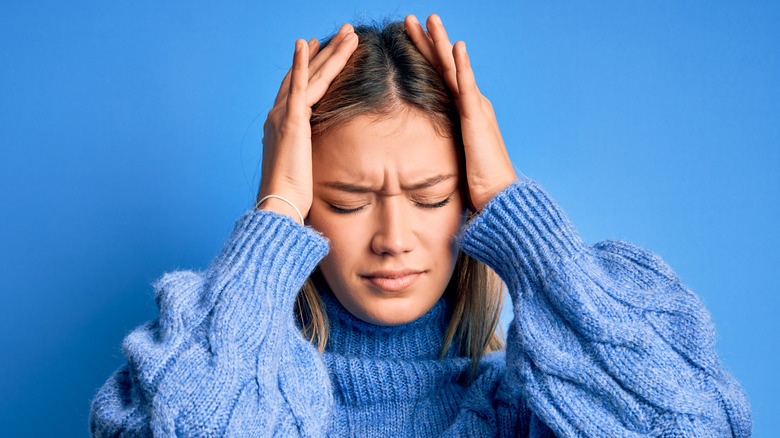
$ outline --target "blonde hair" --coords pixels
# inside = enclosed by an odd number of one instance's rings
[[[320,135],[357,115],[387,116],[398,110],[411,110],[430,119],[441,135],[454,137],[463,164],[463,150],[459,117],[452,94],[441,76],[420,53],[406,34],[402,22],[393,22],[382,25],[375,24],[354,26],[358,39],[358,46],[339,75],[333,81],[324,96],[312,107],[311,124],[313,136]],[[458,355],[471,358],[471,378],[475,374],[480,360],[486,354],[503,348],[503,334],[499,324],[504,295],[503,284],[497,274],[484,264],[460,251],[452,278],[443,295],[450,305],[451,315],[440,356],[444,357],[452,345]],[[329,333],[329,325],[323,302],[311,277],[305,283],[296,299],[296,316],[301,331],[322,353],[325,349]],[[329,39],[321,44],[323,49],[329,43]],[[465,194],[465,180],[460,183]]]

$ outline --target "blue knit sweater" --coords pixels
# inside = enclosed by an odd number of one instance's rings
[[[183,271],[166,274],[154,284],[159,318],[133,330],[122,343],[127,360],[105,383],[92,402],[90,429],[95,437],[176,436],[373,436],[668,437],[747,437],[753,431],[749,401],[737,381],[721,365],[715,349],[716,334],[709,314],[702,303],[658,256],[623,241],[606,241],[586,246],[559,207],[536,182],[523,178],[501,192],[457,236],[461,249],[494,269],[506,283],[515,313],[507,335],[506,350],[483,357],[474,380],[467,384],[470,360],[451,353],[439,359],[448,313],[444,298],[419,320],[397,327],[380,327],[356,319],[325,289],[321,291],[332,326],[326,352],[321,354],[298,332],[293,315],[294,300],[301,286],[328,251],[328,239],[282,215],[265,211],[250,211],[240,218],[222,251],[204,272]]]

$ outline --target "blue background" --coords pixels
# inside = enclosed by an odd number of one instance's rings
[[[120,343],[130,329],[157,315],[150,282],[172,269],[204,269],[228,236],[236,219],[251,206],[258,185],[262,123],[291,60],[295,38],[325,37],[353,19],[440,13],[452,39],[466,40],[481,91],[493,102],[513,164],[555,196],[589,244],[604,239],[625,239],[660,254],[709,307],[719,332],[718,350],[725,365],[745,387],[753,405],[756,436],[768,436],[780,428],[777,412],[778,296],[780,181],[780,13],[777,2],[662,2],[524,2],[502,5],[489,2],[318,2],[288,2],[284,7],[245,2],[5,2],[0,9],[0,206],[0,288],[0,419],[4,436],[85,436],[91,396],[124,360]]]

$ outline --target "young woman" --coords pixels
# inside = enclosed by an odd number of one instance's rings
[[[89,426],[94,436],[424,436],[695,437],[750,436],[752,428],[750,405],[738,382],[721,367],[715,348],[715,331],[706,308],[659,257],[626,242],[608,241],[586,246],[559,207],[537,183],[515,172],[506,152],[490,102],[478,90],[463,42],[451,45],[439,17],[431,15],[424,30],[414,17],[382,27],[344,27],[320,48],[317,40],[296,42],[294,61],[265,124],[262,178],[256,207],[241,217],[222,251],[204,272],[170,272],[154,284],[160,318],[131,331],[122,344],[128,361],[112,375],[93,400]],[[502,296],[498,274],[508,288],[514,315],[504,347],[496,332]]]

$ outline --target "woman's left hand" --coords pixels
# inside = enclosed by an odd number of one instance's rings
[[[492,105],[488,99],[482,95],[477,87],[464,42],[459,40],[453,47],[449,40],[440,18],[434,13],[427,19],[427,34],[414,15],[408,15],[404,21],[406,33],[421,53],[438,71],[442,75],[455,98],[455,103],[460,116],[462,134],[465,151],[466,169],[469,202],[474,210],[479,211],[499,192],[511,185],[517,178],[503,141]]]

